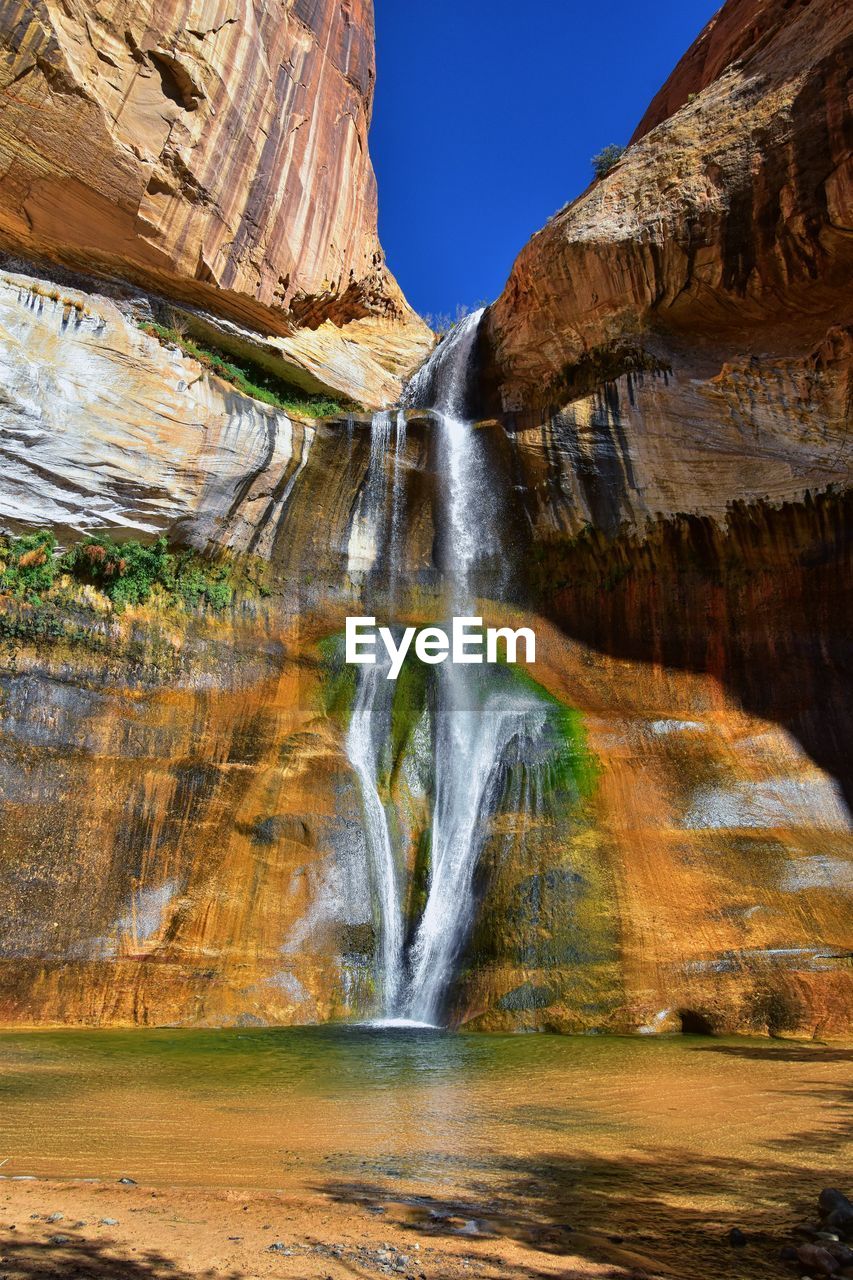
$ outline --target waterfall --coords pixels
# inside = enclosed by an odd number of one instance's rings
[[[347,550],[348,572],[352,573],[368,573],[374,566],[379,555],[381,536],[386,507],[387,478],[386,471],[386,458],[390,442],[392,419],[390,412],[381,410],[373,415],[371,426],[371,451],[366,479],[360,490],[351,526]]]
[[[405,412],[401,410],[397,413],[393,473],[390,545],[389,561],[390,591],[392,599],[396,598],[401,570],[405,572],[405,479],[403,460],[407,437],[407,422]]]
[[[434,1024],[441,1018],[443,1003],[453,976],[454,965],[473,915],[473,878],[484,840],[486,822],[497,800],[501,776],[500,763],[512,739],[520,735],[535,738],[545,723],[545,711],[535,699],[504,692],[483,699],[478,677],[469,669],[446,664],[441,668],[435,741],[436,790],[433,820],[431,875],[426,906],[417,931],[410,958],[411,972],[406,998],[406,1015],[413,1020]]]
[[[369,853],[381,918],[382,1012],[385,1020],[437,1024],[442,1018],[455,967],[474,915],[474,879],[490,817],[499,800],[504,780],[502,764],[514,740],[531,743],[541,735],[548,712],[534,695],[497,681],[482,666],[446,663],[434,668],[435,692],[432,729],[433,784],[434,790],[427,900],[408,952],[405,956],[401,885],[378,778],[382,735],[390,731],[391,692],[380,665],[359,667],[356,698],[346,748],[359,781]],[[437,428],[438,512],[441,567],[454,615],[475,613],[476,589],[484,570],[501,557],[500,508],[478,433],[466,416],[473,355],[482,312],[477,312],[458,324],[410,383],[405,395],[406,406],[427,409]],[[369,543],[376,559],[379,494],[386,491],[391,419],[377,414],[371,436],[371,459],[356,518],[361,553]],[[393,465],[390,553],[392,584],[405,564],[403,492],[400,480],[401,451],[405,443],[405,413],[399,413]]]
[[[410,1018],[431,1023],[441,1018],[443,1001],[453,976],[454,963],[471,922],[473,878],[484,839],[486,821],[497,799],[501,760],[516,735],[535,736],[544,724],[542,708],[530,695],[488,689],[482,667],[446,663],[438,669],[438,690],[434,736],[435,784],[430,881],[426,906],[412,948],[405,1010]],[[482,314],[481,310],[466,318],[440,346],[434,368],[425,365],[410,393],[416,398],[430,393],[439,432],[439,465],[446,520],[444,566],[454,614],[475,613],[472,579],[478,565],[500,553],[499,505],[471,423],[464,418],[472,360]]]
[[[365,820],[365,834],[380,925],[380,940],[382,1007],[386,1016],[391,1017],[396,1011],[402,976],[403,952],[403,922],[397,871],[386,812],[379,791],[378,781],[379,761],[390,723],[390,687],[386,678],[387,665],[360,666],[356,697],[345,744],[348,757],[358,778]]]

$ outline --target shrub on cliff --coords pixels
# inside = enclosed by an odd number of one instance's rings
[[[55,604],[60,603],[67,580],[96,587],[119,612],[129,605],[145,604],[155,591],[166,606],[183,605],[189,608],[207,607],[220,612],[230,604],[234,595],[231,566],[223,562],[211,562],[190,551],[170,551],[165,537],[147,545],[133,539],[119,544],[107,537],[93,537],[75,545],[59,558],[56,553],[57,541],[52,531],[40,530],[17,537],[0,537],[0,593],[39,608],[45,595]]]
[[[244,395],[297,416],[317,418],[338,417],[344,412],[361,411],[361,406],[337,401],[322,395],[311,395],[273,375],[262,367],[247,361],[239,365],[234,357],[210,345],[203,345],[178,327],[174,317],[170,325],[144,321],[140,326],[143,332],[158,339],[163,345],[177,347],[185,354],[196,360],[212,373],[231,384]]]
[[[36,597],[51,588],[56,578],[57,564],[55,557],[56,539],[50,530],[39,530],[33,533],[17,538],[5,538],[0,541],[0,592],[21,598]]]
[[[167,540],[162,537],[150,545],[134,540],[118,544],[107,538],[89,540],[72,548],[62,559],[61,568],[77,579],[93,584],[108,597],[117,609],[146,602],[157,587],[170,603],[181,602],[190,607],[206,605],[216,610],[224,609],[234,597],[227,567],[202,561],[191,552],[177,553],[169,552]]]
[[[625,153],[626,148],[617,144],[610,144],[592,157],[591,162],[596,178],[602,178],[612,170]]]
[[[93,539],[74,547],[62,558],[61,567],[76,579],[96,586],[120,609],[130,604],[142,604],[148,599],[155,585],[160,585],[170,590],[174,583],[174,558],[168,554],[166,539],[161,539],[147,546],[133,540],[120,545],[108,539],[101,540]]]

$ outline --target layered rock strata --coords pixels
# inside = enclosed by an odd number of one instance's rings
[[[520,801],[541,760],[507,761],[477,873],[478,918],[460,961],[450,1007],[454,1022],[482,1028],[632,1031],[704,1030],[842,1036],[853,1031],[849,922],[853,823],[849,449],[851,404],[844,105],[839,79],[850,15],[833,1],[731,0],[676,71],[617,169],[533,238],[484,324],[483,375],[500,417],[481,424],[512,602],[479,601],[487,622],[533,625],[541,642],[531,681],[564,709],[566,769],[538,805]],[[436,431],[423,414],[372,428],[365,417],[310,423],[246,398],[191,359],[139,331],[147,303],[7,269],[0,279],[2,524],[54,528],[65,542],[88,532],[153,537],[268,562],[270,596],[242,596],[222,615],[139,606],[117,615],[72,596],[66,626],[47,640],[43,606],[3,599],[0,611],[0,896],[11,905],[0,926],[0,1020],[14,1024],[293,1022],[373,1012],[379,945],[359,788],[345,749],[355,678],[338,661],[344,614],[387,603],[400,621],[433,623],[447,603],[436,592],[441,540]],[[418,916],[430,837],[430,728],[435,692],[416,674],[397,686],[378,786],[403,851],[407,931]],[[330,332],[343,317],[333,307],[321,324],[255,345],[271,362],[293,341],[310,390],[345,350]],[[406,340],[384,314],[351,315],[342,333],[382,332],[387,373],[397,378],[406,364]],[[253,317],[227,299],[215,330],[239,347]],[[217,296],[177,271],[197,324]],[[326,7],[294,4],[286,17],[313,25]],[[291,298],[287,321],[323,319]],[[159,63],[136,35],[146,68]]]
[[[505,289],[486,315],[490,388],[495,406],[526,415],[558,406],[607,379],[633,369],[669,369],[691,378],[694,360],[704,381],[740,361],[804,361],[853,320],[853,166],[848,74],[853,46],[853,14],[841,0],[810,0],[793,6],[785,0],[731,0],[689,51],[647,113],[623,157],[608,174],[551,219],[520,253]]]
[[[0,144],[0,244],[20,254],[126,279],[260,333],[284,338],[300,329],[330,325],[328,343],[352,321],[377,318],[407,346],[402,364],[413,367],[429,347],[429,334],[408,306],[384,261],[376,230],[376,186],[367,146],[375,74],[372,2],[290,0],[283,5],[177,3],[102,5],[38,3],[7,5],[0,20],[0,100],[4,122]],[[387,337],[360,328],[350,341],[374,353],[381,369]],[[359,380],[342,377],[340,369],[324,383],[355,397]]]

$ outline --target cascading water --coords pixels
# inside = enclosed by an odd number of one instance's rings
[[[453,976],[454,963],[471,922],[473,877],[486,832],[485,823],[495,804],[501,779],[500,764],[510,743],[518,734],[535,739],[546,721],[543,709],[534,699],[506,692],[484,696],[479,675],[446,663],[440,676],[435,739],[436,785],[429,892],[410,957],[411,972],[406,997],[406,1015],[414,1020],[434,1024],[441,1016],[444,999]]]
[[[547,711],[533,695],[493,680],[482,667],[448,662],[434,669],[436,685],[432,729],[434,797],[427,899],[407,956],[404,952],[404,928],[400,877],[378,781],[382,734],[390,729],[390,696],[384,670],[378,665],[359,667],[357,692],[346,750],[358,778],[381,923],[382,1007],[383,1019],[434,1025],[441,1019],[455,964],[473,918],[473,881],[491,813],[498,802],[503,781],[502,764],[514,740],[535,741],[545,725]],[[465,416],[472,359],[482,312],[476,312],[456,327],[408,386],[406,405],[429,410],[438,432],[439,512],[442,569],[453,615],[475,614],[476,584],[485,568],[500,560],[499,507],[476,432]],[[391,580],[394,584],[404,552],[402,497],[399,476],[401,441],[405,431],[405,415],[398,415],[391,521]],[[364,529],[365,512],[377,510],[379,453],[390,445],[390,419],[376,417],[372,433],[371,461],[357,515]],[[371,531],[380,527],[376,514],[369,516]]]
[[[386,495],[386,477],[385,462],[391,438],[392,417],[389,411],[381,411],[373,415],[371,427],[371,450],[367,476],[360,493],[350,532],[347,554],[349,573],[364,573],[373,568],[379,554]]]
[[[346,739],[346,751],[358,778],[365,818],[365,833],[380,924],[380,939],[382,1006],[387,1016],[392,1016],[397,1007],[403,972],[403,924],[398,875],[387,817],[378,786],[378,764],[390,721],[390,689],[386,677],[387,667],[378,663],[361,668],[355,702]]]
[[[431,1022],[440,1017],[444,997],[452,979],[454,962],[470,922],[474,873],[484,837],[485,821],[494,804],[500,763],[511,740],[519,733],[535,736],[543,721],[541,708],[531,697],[488,689],[480,667],[447,663],[439,669],[435,733],[435,792],[430,883],[426,906],[412,948],[406,1010],[411,1018]],[[464,416],[471,362],[482,314],[480,310],[462,322],[447,341],[433,371],[427,370],[409,394],[419,398],[429,378],[434,399],[433,413],[439,428],[439,467],[446,510],[444,569],[448,579],[453,613],[463,616],[474,612],[472,577],[478,567],[500,553],[496,499],[473,428]]]

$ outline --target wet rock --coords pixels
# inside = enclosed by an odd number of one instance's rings
[[[805,1244],[798,1247],[797,1252],[798,1261],[813,1274],[819,1276],[831,1276],[837,1273],[839,1266],[838,1262],[828,1250],[817,1244]]]
[[[843,1243],[836,1241],[826,1241],[823,1246],[836,1260],[840,1267],[845,1268],[849,1268],[853,1267],[853,1250]]]
[[[825,1188],[820,1193],[818,1200],[821,1216],[824,1217],[837,1210],[845,1210],[853,1214],[853,1203],[839,1190],[831,1188]]]

